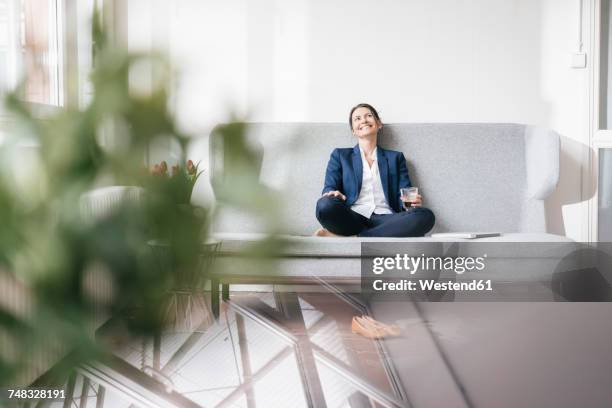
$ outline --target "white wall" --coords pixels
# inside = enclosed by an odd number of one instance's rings
[[[182,70],[175,102],[181,122],[186,128],[200,134],[207,132],[213,124],[229,118],[229,108],[256,121],[346,121],[349,107],[365,100],[378,108],[385,122],[516,122],[542,125],[554,129],[563,136],[562,177],[558,190],[549,202],[549,230],[586,241],[586,206],[582,202],[590,192],[585,192],[582,198],[582,167],[586,165],[589,120],[588,71],[569,68],[570,57],[576,46],[578,31],[578,0],[384,0],[376,2],[361,0],[260,0],[196,1],[180,0],[162,9],[168,23],[168,43],[176,68]],[[207,153],[205,143],[199,143],[192,153],[205,159]],[[585,33],[590,32],[588,18],[592,0],[585,0]]]

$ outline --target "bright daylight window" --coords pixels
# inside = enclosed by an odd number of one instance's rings
[[[63,79],[62,66],[63,56],[62,35],[61,0],[0,0],[0,90],[9,91],[14,89],[25,79],[23,90],[23,97],[25,101],[41,104],[59,106],[63,105]]]

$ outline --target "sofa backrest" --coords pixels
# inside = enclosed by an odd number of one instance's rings
[[[412,184],[419,187],[424,199],[424,205],[432,209],[436,216],[436,226],[432,232],[463,231],[546,232],[543,200],[556,188],[559,171],[559,136],[553,131],[520,124],[410,124],[385,124],[378,142],[382,147],[403,152],[407,160],[409,173]],[[248,140],[262,153],[260,175],[263,183],[283,191],[287,234],[311,235],[319,226],[315,216],[315,204],[321,193],[327,163],[334,147],[353,147],[357,141],[351,134],[347,124],[333,123],[252,123],[248,129]],[[229,212],[214,227],[218,232],[259,232],[258,223],[247,216]],[[211,147],[211,178],[218,174],[223,162]],[[210,143],[217,136],[213,130]]]

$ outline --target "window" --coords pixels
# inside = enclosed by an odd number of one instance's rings
[[[597,0],[593,2],[594,10],[593,14],[595,43],[593,47],[594,59],[593,74],[595,79],[592,92],[593,98],[592,134],[590,144],[592,151],[590,171],[589,176],[597,187],[595,193],[589,201],[589,240],[594,242],[598,241],[605,242],[612,240],[611,184],[612,180],[609,174],[612,163],[612,95],[612,0]]]
[[[3,90],[12,90],[23,81],[23,99],[29,102],[41,104],[59,106],[63,105],[62,78],[61,63],[63,59],[63,53],[61,29],[63,23],[60,12],[61,0],[0,0],[0,69],[6,82],[3,86]]]
[[[90,98],[91,91],[88,80],[92,64],[91,22],[95,0],[0,0],[0,92],[12,91],[22,83],[22,97],[26,102],[51,107],[62,107],[69,102],[83,106]]]
[[[42,104],[61,105],[63,101],[60,83],[60,62],[62,58],[61,36],[58,29],[61,22],[57,8],[59,0],[23,0],[21,5],[20,28],[20,50],[26,77],[24,98],[28,101]]]
[[[603,148],[599,150],[599,158],[598,203],[599,210],[598,215],[598,240],[601,242],[612,242],[612,148]]]
[[[595,88],[596,98],[595,125],[595,142],[603,140],[607,141],[612,140],[612,31],[611,27],[612,19],[612,0],[601,0],[596,2],[596,18],[599,23],[595,25],[598,30],[595,51],[597,54],[595,72],[597,79],[597,85]]]

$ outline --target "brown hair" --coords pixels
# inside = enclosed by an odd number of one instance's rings
[[[349,118],[349,124],[351,131],[353,130],[352,121],[352,115],[355,110],[362,107],[369,109],[373,116],[375,117],[376,121],[382,123],[380,119],[379,115],[375,108],[369,104],[365,103],[360,103],[352,108],[350,111]]]

